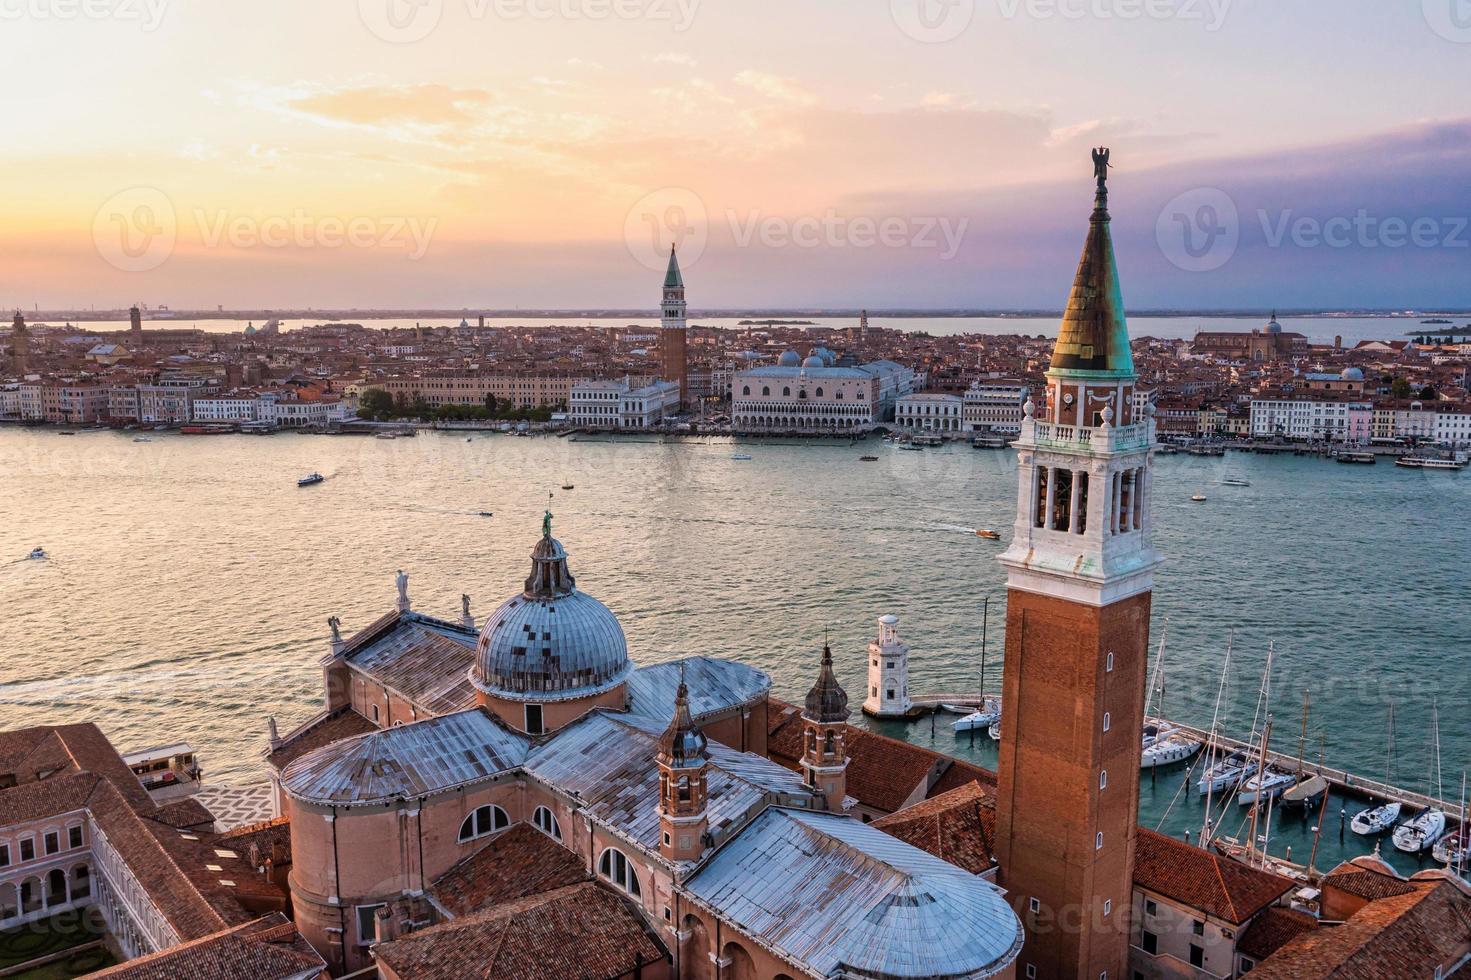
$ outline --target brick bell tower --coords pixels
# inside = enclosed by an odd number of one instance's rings
[[[686,311],[685,289],[674,246],[671,245],[670,257],[662,292],[661,321],[659,336],[661,374],[665,381],[677,381],[680,386],[680,406],[687,407],[690,397],[688,379],[687,345],[688,335]]]
[[[1150,541],[1152,411],[1136,419],[1131,402],[1135,375],[1111,238],[1107,198],[1108,149],[1093,151],[1097,190],[1085,245],[1049,368],[1045,407],[1040,414],[1029,400],[1018,443],[1019,501],[1013,541],[1000,559],[1008,573],[1008,596],[998,796],[997,851],[1003,883],[1027,932],[1017,975],[1085,980],[1126,977],[1153,569],[1161,562]]]
[[[682,663],[673,719],[659,740],[657,760],[660,770],[660,799],[661,855],[672,861],[694,861],[703,853],[708,829],[707,797],[708,741],[692,718],[684,676],[684,668]]]

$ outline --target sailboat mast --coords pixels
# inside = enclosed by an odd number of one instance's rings
[[[989,595],[983,598],[983,628],[981,658],[980,689],[980,710],[985,711],[985,679],[987,647],[988,617]]]
[[[1223,662],[1222,673],[1212,720],[1205,773],[1207,784],[1204,818],[1199,839],[1202,847],[1206,846],[1210,837],[1213,791],[1215,778],[1213,774],[1217,760],[1217,743],[1220,706],[1228,673],[1234,635],[1234,631],[1228,630],[1228,644]]]
[[[1257,827],[1260,811],[1264,786],[1267,752],[1273,720],[1272,715],[1268,713],[1259,750],[1259,767],[1256,775],[1257,785],[1257,797],[1252,804],[1250,833],[1248,851],[1248,864],[1252,864],[1251,856],[1255,854],[1257,835]]]
[[[1301,778],[1305,764],[1304,756],[1305,752],[1306,727],[1308,718],[1309,702],[1309,689],[1305,687],[1304,692],[1299,744],[1298,774]]]

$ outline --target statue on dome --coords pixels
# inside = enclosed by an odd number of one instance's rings
[[[1092,157],[1094,165],[1094,170],[1098,188],[1100,191],[1105,189],[1107,174],[1110,165],[1109,160],[1110,150],[1106,147],[1100,147],[1092,150]]]
[[[546,538],[551,538],[552,513],[549,509],[544,513],[543,528],[543,536]]]

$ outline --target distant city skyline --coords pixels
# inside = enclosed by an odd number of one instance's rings
[[[1341,3],[1331,18],[1302,7],[1236,2],[1162,4],[1154,18],[1123,2],[974,4],[964,0],[922,11],[904,0],[835,15],[814,5],[629,2],[598,20],[591,5],[433,1],[391,12],[381,0],[303,9],[272,0],[245,24],[224,11],[152,0],[66,21],[29,9],[14,21],[16,75],[40,81],[11,96],[13,139],[0,154],[0,169],[13,193],[4,239],[6,296],[23,308],[123,307],[133,302],[205,308],[644,308],[666,243],[679,241],[693,309],[1057,309],[1077,258],[1075,185],[1093,143],[1113,146],[1114,234],[1131,309],[1430,309],[1471,307],[1464,276],[1471,249],[1471,122],[1460,97],[1470,40],[1442,0],[1403,5]]]

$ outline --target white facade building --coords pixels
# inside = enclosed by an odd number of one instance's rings
[[[736,373],[732,385],[732,425],[737,431],[788,430],[835,432],[869,427],[893,419],[898,401],[913,391],[917,380],[914,371],[890,361],[877,361],[851,368],[833,367],[836,359],[827,351],[817,351],[802,360],[795,351],[786,351],[775,366],[758,367]]]
[[[240,422],[252,422],[260,420],[260,396],[253,392],[232,392],[219,395],[195,398],[192,405],[193,421],[215,423]]]
[[[1030,396],[1030,389],[1025,383],[1013,380],[978,380],[974,381],[963,397],[963,426],[966,431],[1005,434],[1016,434],[1020,432],[1023,415],[1023,407]]]
[[[901,717],[907,715],[912,706],[907,687],[909,646],[899,638],[896,615],[884,615],[878,619],[878,633],[869,645],[868,693],[863,706],[864,712],[879,717]]]
[[[961,396],[941,393],[918,393],[903,396],[897,400],[894,420],[896,425],[910,430],[941,433],[958,433],[962,431],[964,402]]]
[[[1292,440],[1326,440],[1338,442],[1367,443],[1371,435],[1373,412],[1372,403],[1331,397],[1271,395],[1252,399],[1250,407],[1250,430],[1253,438],[1271,438],[1279,435]]]
[[[677,413],[680,400],[680,384],[676,381],[657,381],[639,388],[632,387],[628,379],[618,381],[591,381],[573,385],[569,398],[569,419],[574,425],[603,428],[642,429],[650,428],[665,417]]]
[[[1471,446],[1471,408],[1447,405],[1436,410],[1435,441],[1453,448],[1463,448]]]

